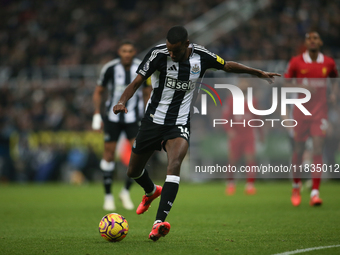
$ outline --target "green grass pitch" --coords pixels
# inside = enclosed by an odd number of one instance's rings
[[[181,183],[177,198],[167,219],[171,224],[171,229],[168,235],[154,243],[148,237],[156,212],[159,200],[155,200],[149,211],[142,215],[136,215],[134,211],[124,210],[118,198],[122,183],[117,183],[113,188],[116,199],[117,213],[122,214],[128,221],[130,229],[126,238],[118,243],[109,243],[99,235],[98,224],[106,212],[102,210],[103,190],[101,184],[92,184],[76,186],[62,184],[20,185],[0,185],[0,254],[87,254],[91,255],[102,254],[250,254],[272,254],[299,249],[340,244],[340,182],[322,182],[321,193],[324,203],[321,207],[313,208],[309,206],[309,192],[305,189],[302,193],[302,204],[296,209],[290,203],[291,184],[287,181],[269,182],[257,182],[258,193],[254,196],[247,196],[243,194],[244,183],[238,182],[236,195],[229,197],[224,195],[225,184],[221,181],[197,184]],[[136,205],[140,202],[143,191],[138,185],[134,185],[131,190],[132,198]],[[303,254],[340,254],[340,247],[308,252]]]

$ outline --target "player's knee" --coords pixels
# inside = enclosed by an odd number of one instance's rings
[[[127,174],[127,176],[130,178],[134,178],[134,176],[135,178],[134,173],[130,167],[128,167]]]
[[[137,169],[133,167],[129,166],[127,171],[127,175],[128,177],[133,179],[139,177],[141,174],[143,170],[144,169]]]
[[[108,162],[113,162],[114,161],[114,157],[109,156],[105,155],[104,154],[103,159]]]
[[[114,161],[114,151],[106,150],[105,149],[103,156],[104,159],[109,162]]]

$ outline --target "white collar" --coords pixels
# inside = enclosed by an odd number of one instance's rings
[[[311,59],[308,51],[305,51],[303,54],[303,59],[305,63],[312,63],[312,59]],[[323,54],[319,52],[318,55],[316,62],[319,63],[323,63],[324,61],[324,56]]]

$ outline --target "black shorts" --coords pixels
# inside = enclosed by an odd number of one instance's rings
[[[141,122],[141,126],[140,127],[133,146],[132,151],[137,154],[141,154],[147,152],[157,150],[165,149],[165,145],[167,140],[173,139],[179,137],[183,137],[189,144],[190,130],[190,124],[182,125],[164,125],[156,124],[149,120],[143,118]]]
[[[131,139],[135,138],[138,132],[139,127],[139,123],[137,122],[129,123],[125,123],[113,122],[109,121],[107,117],[105,117],[103,123],[104,121],[104,140],[105,142],[109,142],[118,141],[120,135],[122,131],[124,131],[126,135],[127,139],[131,140]]]

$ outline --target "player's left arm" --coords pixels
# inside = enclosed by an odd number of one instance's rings
[[[267,80],[269,83],[273,83],[274,81],[274,77],[277,76],[281,76],[281,75],[277,73],[267,72],[257,69],[249,67],[239,63],[231,61],[227,61],[222,69],[226,72],[241,73],[245,73],[256,76],[263,79]]]
[[[256,76],[260,78],[265,79],[270,83],[274,83],[274,77],[277,76],[281,76],[280,74],[276,73],[266,72],[258,69],[252,68],[236,62],[230,61],[225,61],[224,59],[217,55],[210,52],[209,54],[209,52],[204,56],[208,63],[208,68],[212,68],[225,71],[226,72],[241,73],[245,73]]]

